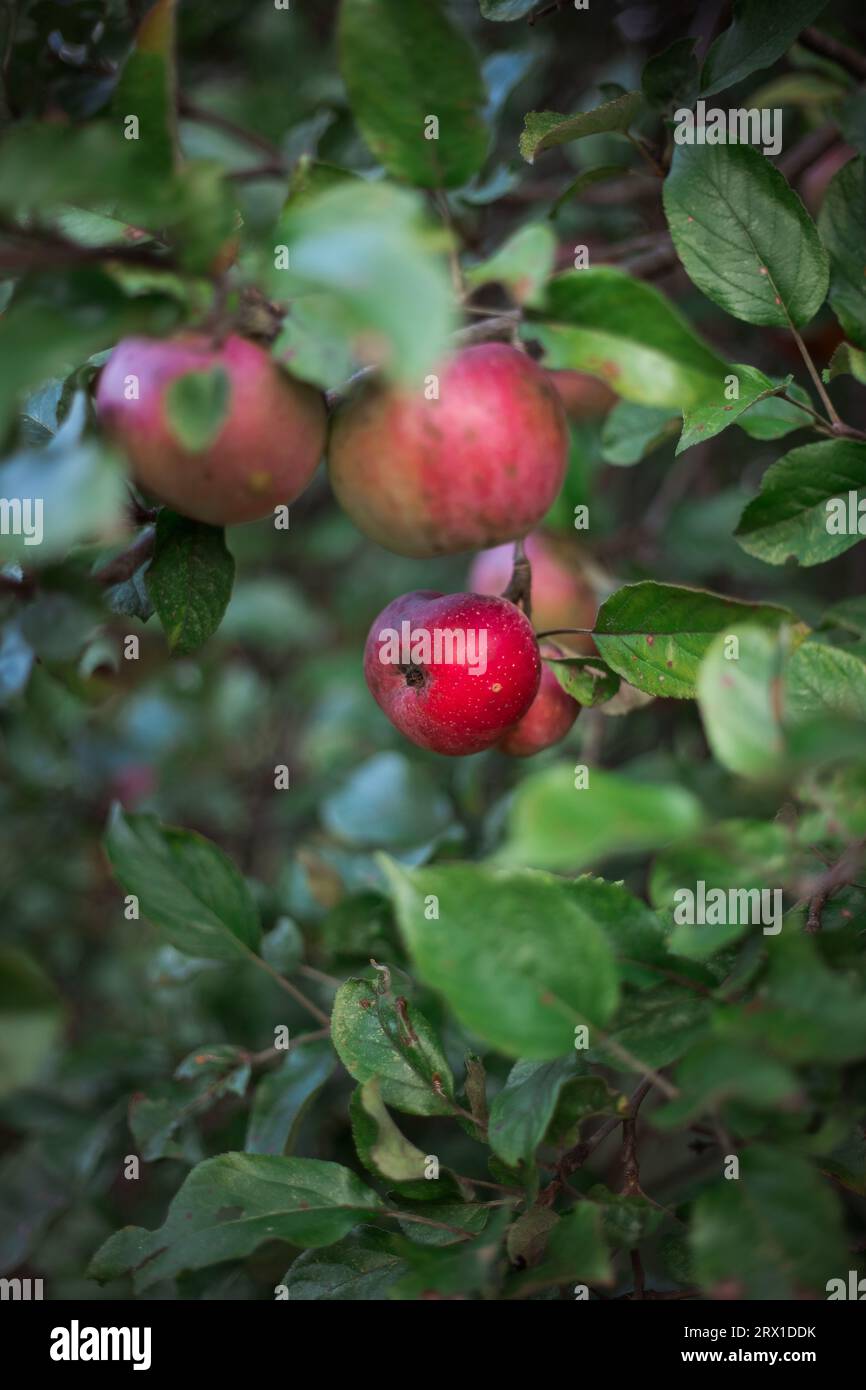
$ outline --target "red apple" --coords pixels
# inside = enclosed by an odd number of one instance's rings
[[[607,413],[619,398],[604,382],[589,374],[570,369],[548,370],[547,375],[560,396],[568,416],[576,422],[597,419]]]
[[[438,371],[438,399],[427,399],[423,390],[413,392],[369,380],[335,414],[329,451],[330,474],[336,497],[360,530],[389,550],[411,556],[426,557],[480,548],[525,535],[545,514],[561,488],[567,460],[568,436],[564,411],[543,370],[527,354],[503,343],[470,346],[456,353]]]
[[[534,625],[538,631],[551,631],[567,628],[590,628],[594,625],[598,606],[596,595],[580,568],[580,554],[574,543],[564,538],[555,538],[535,532],[526,538],[525,549],[532,568],[532,614]],[[513,562],[513,545],[504,545],[482,553],[475,558],[469,571],[468,589],[481,594],[502,594],[510,580]],[[595,649],[590,636],[564,637],[560,640],[572,651],[592,653]]]
[[[561,741],[574,723],[582,706],[563,689],[550,667],[544,663],[538,693],[524,716],[502,737],[497,746],[502,752],[514,757],[529,757]],[[551,649],[542,648],[542,655],[552,655]]]
[[[394,725],[415,744],[451,756],[472,754],[492,746],[525,714],[535,697],[541,677],[540,652],[529,620],[508,600],[465,593],[445,595],[432,591],[416,591],[393,600],[371,626],[365,649],[364,670],[369,690]]]
[[[258,345],[235,334],[217,346],[206,334],[188,333],[170,340],[122,339],[103,368],[96,391],[97,412],[107,432],[125,448],[137,482],[151,495],[188,517],[218,526],[255,520],[294,500],[311,480],[325,447],[326,408],[320,391],[293,378]],[[165,399],[172,384],[187,373],[211,371],[218,367],[227,374],[230,393],[226,417],[214,441],[198,451],[183,447],[172,430]]]

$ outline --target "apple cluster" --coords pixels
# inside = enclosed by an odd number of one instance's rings
[[[590,393],[589,410],[603,410],[599,385],[575,373],[546,371],[521,349],[497,342],[458,349],[440,368],[435,400],[375,378],[366,378],[338,405],[329,424],[325,399],[316,388],[291,376],[263,347],[235,333],[218,342],[205,333],[188,332],[167,341],[125,338],[103,367],[96,388],[96,409],[104,428],[127,452],[136,482],[145,492],[191,519],[217,526],[255,520],[292,501],[308,486],[326,448],[333,491],[361,532],[396,553],[424,558],[478,550],[466,593],[411,592],[393,600],[374,621],[366,643],[364,669],[369,691],[394,725],[413,743],[446,755],[467,755],[495,746],[511,756],[529,756],[564,738],[581,709],[541,658],[558,655],[556,648],[541,648],[526,612],[503,593],[511,580],[513,541],[524,538],[534,575],[533,612],[542,630],[592,624],[595,597],[578,570],[558,554],[555,541],[533,532],[557,496],[565,474],[568,451],[566,408],[580,408],[581,391]],[[209,373],[220,368],[228,383],[228,407],[212,440],[198,449],[183,444],[172,426],[168,398],[174,384],[190,373]]]

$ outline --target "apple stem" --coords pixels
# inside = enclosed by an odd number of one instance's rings
[[[519,539],[515,542],[512,573],[508,586],[503,592],[502,597],[508,599],[521,609],[527,618],[531,618],[531,583],[532,577],[531,564],[525,550],[523,539]]]
[[[576,628],[554,629],[536,633],[536,638],[539,639],[556,635],[568,634],[585,635],[592,635],[595,629],[587,628]]]

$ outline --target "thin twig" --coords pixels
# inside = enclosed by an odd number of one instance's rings
[[[798,35],[798,42],[804,47],[835,62],[847,72],[859,79],[866,77],[866,57],[834,38],[813,26],[809,26]]]
[[[813,360],[801,336],[793,323],[789,319],[789,327],[820,398],[827,411],[833,425],[838,426],[842,425],[840,418],[826,390]]]
[[[268,974],[278,986],[284,990],[329,1032],[330,1028],[330,1020],[327,1014],[308,998],[291,982],[262,957],[248,949],[246,953],[251,960]]]

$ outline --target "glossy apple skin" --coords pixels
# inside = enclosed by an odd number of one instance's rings
[[[532,568],[532,620],[537,631],[551,631],[563,628],[590,628],[594,626],[598,605],[594,591],[580,569],[579,551],[572,542],[532,532],[525,540],[525,549]],[[475,592],[487,594],[502,594],[510,579],[513,563],[513,545],[503,545],[477,555],[469,571],[468,588]],[[572,651],[590,654],[596,650],[588,635],[573,635],[557,639]]]
[[[120,341],[101,372],[96,391],[96,409],[104,430],[126,450],[136,482],[151,495],[189,518],[219,526],[255,520],[294,500],[309,483],[322,456],[326,439],[327,417],[323,396],[314,388],[293,378],[258,345],[234,334],[218,346],[206,335],[189,333],[169,340],[130,338]],[[215,441],[198,453],[185,449],[172,433],[166,409],[166,395],[173,382],[189,372],[210,370],[219,367],[226,371],[231,393],[226,419]],[[138,377],[138,400],[125,399],[126,380],[131,376]]]
[[[563,483],[568,453],[567,421],[560,400],[543,371],[528,355],[506,344],[488,343],[461,349],[439,369],[439,400],[426,400],[422,390],[412,392],[369,381],[335,413],[329,449],[330,478],[338,501],[360,530],[386,548],[407,556],[428,557],[482,548],[525,535],[549,509]]]
[[[446,595],[433,591],[415,591],[397,598],[385,608],[372,625],[365,648],[364,673],[370,692],[395,727],[415,744],[449,756],[474,754],[492,746],[527,712],[539,688],[542,663],[532,626],[520,610],[507,600],[465,593]],[[486,671],[472,675],[466,664],[431,664],[407,669],[382,662],[380,636],[388,628],[400,633],[403,621],[409,621],[412,633],[449,629],[487,633]]]
[[[529,757],[561,741],[572,727],[580,712],[581,705],[562,688],[549,666],[544,664],[538,693],[524,716],[502,737],[497,746],[503,753],[516,757]]]
[[[557,369],[546,372],[558,393],[568,416],[576,422],[597,419],[607,414],[619,398],[604,382],[589,374],[569,369]]]

